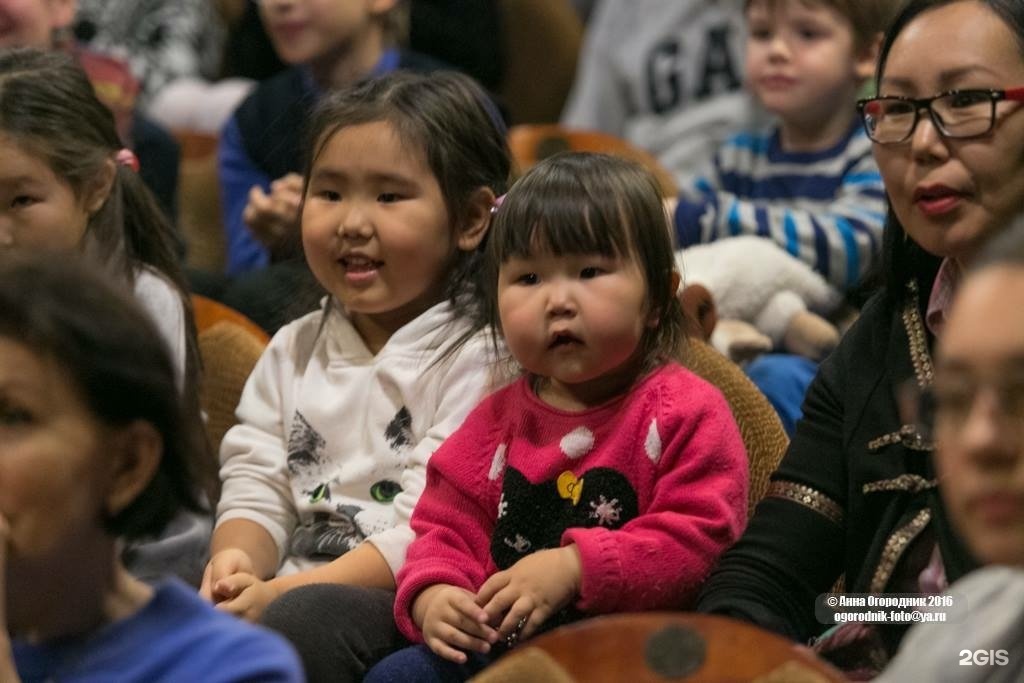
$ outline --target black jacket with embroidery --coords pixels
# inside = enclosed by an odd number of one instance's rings
[[[815,598],[829,590],[842,575],[846,592],[884,592],[896,567],[913,540],[927,531],[938,544],[950,583],[975,565],[949,527],[936,487],[930,446],[917,438],[914,430],[901,424],[897,394],[904,382],[931,383],[932,367],[929,349],[932,339],[924,326],[922,305],[931,282],[914,282],[905,307],[887,306],[884,293],[874,296],[832,355],[824,361],[808,391],[792,443],[772,480],[771,485],[742,538],[725,554],[703,588],[696,609],[742,619],[803,642],[828,628],[815,618]]]

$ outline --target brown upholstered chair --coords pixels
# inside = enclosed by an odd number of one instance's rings
[[[665,197],[674,197],[677,193],[677,186],[673,175],[650,153],[621,138],[602,132],[567,128],[558,124],[540,124],[536,125],[514,125],[509,130],[508,141],[514,165],[515,174],[520,175],[536,163],[559,152],[570,151],[600,152],[623,157],[639,163],[653,173]]]
[[[681,351],[682,363],[695,373],[716,386],[724,395],[732,410],[748,453],[750,475],[748,505],[748,517],[753,514],[754,509],[767,490],[770,475],[774,472],[788,445],[789,441],[776,411],[760,391],[745,374],[740,367],[703,341],[691,337]]]
[[[216,154],[219,137],[206,133],[182,130],[178,130],[173,133],[180,147],[178,224],[188,245],[187,265],[211,272],[220,272],[224,269],[226,247],[221,218],[221,199]]]
[[[245,382],[269,341],[267,334],[254,323],[233,309],[198,295],[193,295],[199,350],[203,365],[203,374],[200,392],[200,403],[206,417],[206,432],[215,453],[226,431],[237,422],[235,413]]]
[[[714,615],[652,612],[619,614],[596,617],[558,628],[533,638],[473,678],[474,683],[520,683],[542,681],[599,683],[603,681],[638,683],[674,681],[689,683],[729,683],[741,681],[759,683],[836,683],[848,680],[830,665],[816,658],[808,649],[797,646],[780,636],[746,623]]]
[[[201,333],[221,321],[229,321],[248,330],[253,336],[265,345],[269,342],[269,336],[262,328],[243,314],[223,304],[202,295],[193,294],[191,298],[197,332]]]
[[[502,45],[504,65],[499,94],[513,124],[557,122],[575,77],[578,54],[582,43],[583,27],[580,18],[570,3],[563,0],[499,0]]]

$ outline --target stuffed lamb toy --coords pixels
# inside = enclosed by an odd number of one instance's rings
[[[839,337],[838,328],[823,317],[835,311],[843,296],[808,265],[788,253],[769,239],[756,236],[739,236],[690,247],[676,252],[676,260],[682,274],[682,285],[679,296],[690,313],[702,318],[704,334],[709,334],[711,345],[738,363],[774,348],[820,360],[837,345]]]

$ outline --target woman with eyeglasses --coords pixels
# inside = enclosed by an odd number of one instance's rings
[[[949,611],[960,619],[957,624],[925,623],[908,633],[898,655],[879,680],[898,682],[910,680],[948,680],[949,672],[960,672],[957,681],[1024,681],[1024,432],[1024,277],[1024,216],[978,255],[958,292],[938,347],[934,386],[922,395],[920,422],[934,436],[939,488],[953,524],[973,554],[986,567],[972,572],[949,588]]]
[[[901,417],[897,399],[907,381],[923,389],[933,378],[932,350],[961,274],[987,237],[1007,225],[1024,200],[1024,6],[1017,0],[909,0],[884,37],[877,70],[878,94],[858,104],[888,194],[890,209],[885,232],[880,289],[811,384],[791,446],[742,539],[724,556],[702,592],[697,609],[748,620],[802,642],[812,642],[817,651],[858,678],[879,671],[907,629],[902,624],[854,622],[838,627],[819,603],[832,588],[850,593],[935,593],[975,565],[951,528],[938,495],[929,439]]]

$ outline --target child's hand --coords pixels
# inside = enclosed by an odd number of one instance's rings
[[[255,186],[250,190],[248,201],[242,216],[244,221],[257,239],[265,246],[272,251],[283,245],[297,230],[299,223],[299,207],[302,199],[303,177],[292,172],[271,183],[269,194],[264,192],[261,187]]]
[[[257,621],[268,605],[281,594],[272,581],[264,581],[259,579],[251,573],[237,573],[216,581],[214,585],[214,593],[225,596],[216,604],[217,608],[251,622]]]
[[[476,597],[476,603],[488,614],[488,624],[498,624],[499,634],[507,639],[515,635],[515,639],[528,637],[553,614],[564,607],[579,594],[581,579],[581,562],[577,548],[573,544],[564,547],[539,551],[523,557],[510,568],[492,575],[481,587]]]
[[[254,565],[248,553],[238,548],[228,548],[217,553],[212,557],[205,568],[200,590],[200,595],[213,603],[217,603],[234,597],[234,595],[223,594],[216,589],[219,581],[234,574],[245,573],[255,575]]]
[[[469,650],[484,653],[488,652],[498,636],[495,630],[486,623],[487,615],[474,601],[474,594],[461,588],[444,584],[438,584],[425,589],[414,601],[412,611],[416,623],[420,626],[425,642],[436,655],[457,663],[466,663],[467,655],[460,650]]]

